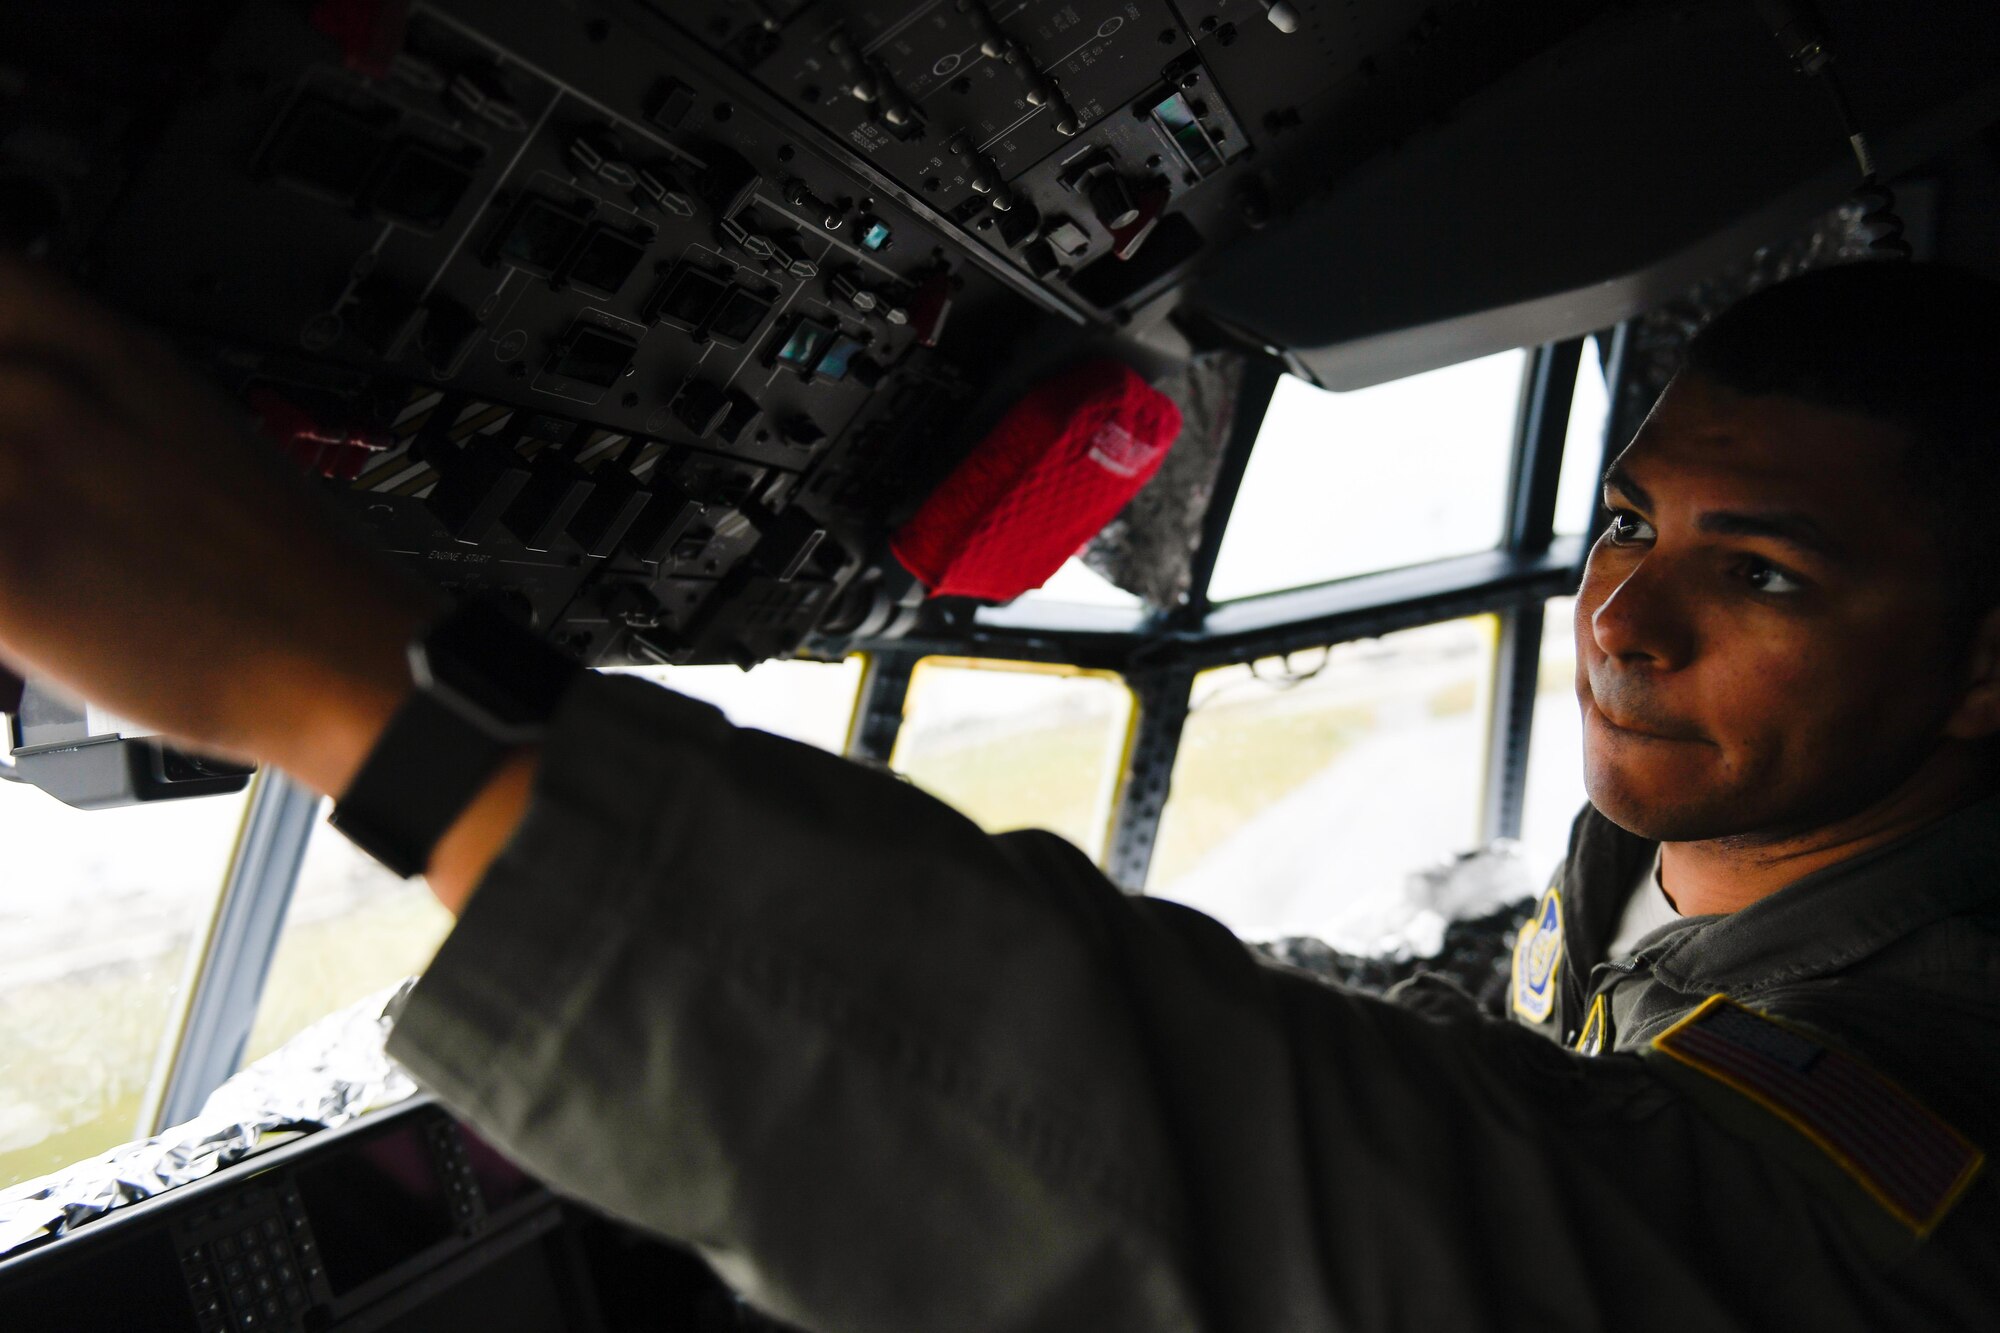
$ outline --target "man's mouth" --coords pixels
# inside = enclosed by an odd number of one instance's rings
[[[1600,708],[1595,710],[1600,721],[1613,731],[1642,739],[1660,741],[1693,741],[1701,738],[1688,734],[1678,734],[1651,729],[1641,725],[1622,723],[1614,719]]]
[[[1657,717],[1644,707],[1631,707],[1632,700],[1615,701],[1625,705],[1615,709],[1605,707],[1605,695],[1592,680],[1588,699],[1591,709],[1606,726],[1615,732],[1645,740],[1683,742],[1705,742],[1706,738],[1693,728],[1675,720]],[[1631,694],[1630,690],[1621,691],[1614,687],[1612,694]]]

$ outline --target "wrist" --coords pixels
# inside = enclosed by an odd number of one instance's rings
[[[438,842],[424,876],[435,897],[456,916],[461,913],[474,890],[524,817],[539,762],[539,750],[532,747],[514,751]]]
[[[402,877],[427,872],[443,852],[448,867],[466,860],[444,846],[500,774],[536,745],[582,670],[579,664],[489,603],[476,598],[462,603],[410,635],[395,690],[384,688],[390,675],[356,674],[341,682],[345,701],[319,711],[325,727],[307,755],[326,790],[339,794],[331,822],[371,856]]]
[[[244,749],[290,773],[312,789],[338,798],[347,788],[399,708],[414,692],[407,647],[434,615],[437,607],[418,596],[385,598],[319,623],[324,632],[294,651],[280,653],[263,673],[277,687],[256,692],[255,710],[249,724],[257,739]]]

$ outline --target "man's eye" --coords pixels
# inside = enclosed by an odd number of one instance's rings
[[[1742,577],[1757,592],[1776,595],[1796,593],[1805,589],[1802,582],[1761,558],[1751,557],[1742,566]]]
[[[1610,524],[1605,535],[1612,546],[1629,546],[1653,540],[1656,535],[1650,524],[1629,511],[1617,510],[1612,513]]]

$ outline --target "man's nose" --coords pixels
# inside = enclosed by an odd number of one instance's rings
[[[1598,571],[1587,571],[1583,596],[1588,608],[1588,630],[1601,652],[1625,664],[1667,670],[1681,668],[1693,655],[1696,635],[1685,590],[1675,577],[1672,563],[1653,551],[1622,572],[1622,577],[1593,578]]]

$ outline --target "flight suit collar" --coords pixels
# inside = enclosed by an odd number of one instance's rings
[[[1866,958],[1927,924],[1970,909],[2000,894],[2000,794],[1983,799],[1903,839],[1805,877],[1735,913],[1695,919],[1647,938],[1652,976],[1676,991],[1689,994],[1750,991],[1837,971]],[[1638,871],[1657,844],[1627,834],[1593,811],[1585,817],[1603,824],[1601,861],[1609,878],[1590,875],[1587,882],[1603,891],[1576,904],[1593,963],[1599,960]],[[1655,937],[1663,937],[1664,947],[1653,955]]]

